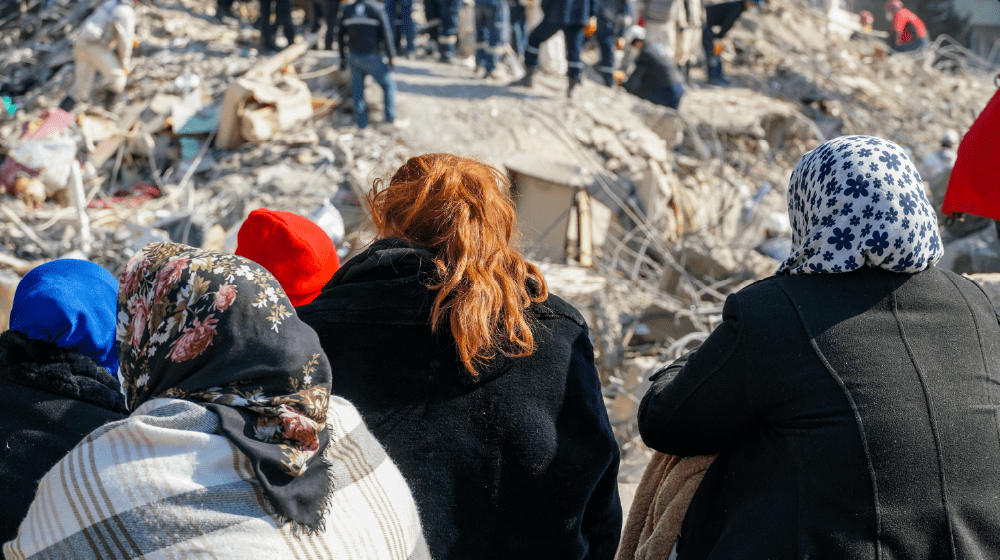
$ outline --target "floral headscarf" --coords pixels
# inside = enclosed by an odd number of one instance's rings
[[[219,415],[222,434],[228,438],[248,457],[267,498],[282,517],[312,531],[320,527],[332,482],[323,455],[329,442],[325,428],[331,381],[331,369],[315,332],[299,320],[277,281],[264,268],[242,257],[197,249],[172,242],[149,244],[132,258],[122,275],[118,297],[117,339],[120,347],[121,373],[131,410],[153,398],[176,398],[199,403]]]
[[[935,214],[925,195],[920,177],[908,155],[897,144],[881,139],[864,136],[847,136],[828,141],[805,155],[793,169],[788,192],[788,209],[792,232],[792,252],[779,268],[777,274],[820,274],[848,272],[863,266],[878,267],[895,272],[914,273],[930,267],[942,257],[943,252]]]

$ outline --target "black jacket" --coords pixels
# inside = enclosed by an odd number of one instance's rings
[[[850,273],[775,277],[756,283],[727,298],[723,322],[696,352],[659,374],[640,406],[639,427],[645,443],[658,450],[677,455],[720,454],[701,484],[685,518],[678,547],[679,559],[951,559],[1000,558],[1000,328],[993,306],[977,285],[948,271],[932,268],[916,274],[900,274],[866,267]]]
[[[386,238],[344,264],[316,300],[298,310],[300,318],[316,330],[334,370],[333,392],[351,401],[408,481],[418,507],[425,535],[434,559],[612,559],[618,543],[622,520],[616,480],[620,456],[604,406],[586,324],[577,311],[555,295],[533,308],[536,350],[529,358],[501,358],[475,382],[459,363],[451,335],[433,336],[428,319],[433,295],[424,286],[433,270],[431,250]]]
[[[626,91],[643,99],[648,99],[650,94],[671,88],[674,84],[683,84],[684,80],[671,56],[666,52],[663,46],[657,43],[645,43],[636,59],[635,68],[623,86]]]
[[[733,26],[740,16],[746,9],[746,5],[744,0],[737,0],[715,4],[709,4],[704,7],[706,18],[704,24],[707,27],[720,27],[720,31],[713,36],[716,38],[722,39]]]
[[[348,52],[354,54],[360,54],[385,53],[391,58],[395,57],[395,51],[391,28],[384,8],[381,3],[370,0],[359,0],[342,6],[338,42],[339,47],[342,58]]]
[[[13,539],[34,497],[39,480],[69,451],[93,430],[106,423],[123,418],[128,414],[118,380],[88,357],[62,349],[48,342],[30,339],[20,332],[7,331],[0,334],[0,421],[0,502],[0,544]]]

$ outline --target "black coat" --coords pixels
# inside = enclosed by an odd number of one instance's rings
[[[635,68],[623,86],[626,91],[643,99],[650,99],[651,94],[657,94],[664,90],[668,90],[676,84],[683,84],[684,80],[674,60],[660,43],[645,43],[636,59]]]
[[[119,383],[108,371],[86,356],[65,350],[45,341],[30,339],[20,332],[7,331],[0,334],[0,405],[2,409],[0,427],[0,501],[0,543],[13,539],[34,497],[39,480],[69,451],[93,430],[106,423],[123,418],[128,414]]]
[[[1000,327],[992,304],[975,283],[936,267],[916,274],[900,274],[865,267],[851,273],[774,277],[754,284],[727,298],[723,322],[700,348],[659,375],[642,402],[639,415],[640,431],[647,445],[671,455],[720,454],[702,482],[684,520],[678,550],[680,559],[949,559],[1000,558]]]
[[[433,294],[424,286],[433,268],[430,250],[387,238],[344,264],[316,300],[298,310],[300,318],[316,330],[333,367],[333,392],[351,401],[408,481],[419,510],[425,535],[434,559],[612,559],[618,543],[622,520],[616,480],[620,456],[604,406],[586,323],[575,309],[555,296],[532,308],[536,349],[532,356],[510,359],[501,357],[475,382],[460,364],[450,334],[434,336],[428,323]]]

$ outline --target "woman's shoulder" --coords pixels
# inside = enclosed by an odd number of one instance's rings
[[[530,309],[537,320],[565,320],[576,324],[582,328],[586,328],[587,324],[581,313],[572,305],[563,299],[556,295],[550,293],[545,301],[532,305]]]

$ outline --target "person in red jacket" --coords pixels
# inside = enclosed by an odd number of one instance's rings
[[[910,52],[920,50],[928,45],[926,26],[919,17],[909,10],[903,7],[901,0],[888,0],[885,6],[886,18],[892,25],[895,36],[893,47],[897,52]]]
[[[959,218],[965,213],[991,219],[996,222],[998,234],[1000,236],[1000,186],[997,182],[997,173],[1000,168],[1000,90],[998,90],[986,107],[964,136],[959,146],[956,162],[952,170],[942,206],[942,213],[950,217]]]

